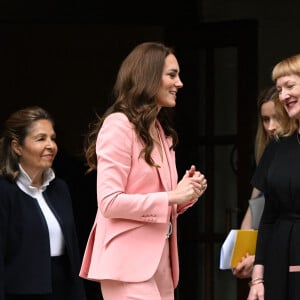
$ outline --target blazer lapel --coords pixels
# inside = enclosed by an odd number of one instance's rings
[[[177,182],[177,172],[175,162],[175,154],[173,150],[170,150],[170,146],[171,140],[170,138],[166,138],[163,130],[159,122],[157,122],[158,126],[159,133],[161,138],[162,145],[165,155],[164,157],[165,161],[163,161],[161,166],[158,170],[162,183],[165,189],[168,191],[172,189],[176,186]],[[161,161],[159,152],[157,148],[153,151],[153,158],[156,159],[160,159],[154,161]]]

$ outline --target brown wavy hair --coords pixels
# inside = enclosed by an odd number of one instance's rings
[[[165,59],[170,54],[174,54],[174,50],[161,43],[155,42],[146,42],[136,46],[123,61],[118,72],[112,95],[113,104],[108,108],[102,116],[96,115],[96,121],[89,125],[90,132],[85,136],[84,145],[84,151],[88,167],[87,173],[97,168],[96,146],[96,142],[98,134],[106,117],[111,114],[117,112],[124,113],[135,128],[136,133],[143,143],[144,147],[141,153],[147,163],[152,166],[156,166],[151,157],[151,153],[153,149],[153,140],[150,134],[150,126],[157,118],[162,126],[166,135],[172,137],[173,143],[171,148],[174,148],[178,142],[178,136],[172,124],[171,108],[162,108],[158,110],[155,97],[160,86]]]

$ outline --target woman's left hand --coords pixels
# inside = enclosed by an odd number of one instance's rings
[[[236,267],[232,269],[232,271],[233,275],[239,278],[250,278],[252,274],[253,267],[255,256],[253,255],[246,254],[239,263],[238,263]]]
[[[194,178],[200,179],[200,183],[201,187],[200,190],[199,197],[204,193],[207,187],[207,181],[204,175],[200,171],[196,171],[196,168],[193,164],[187,172],[188,176]]]

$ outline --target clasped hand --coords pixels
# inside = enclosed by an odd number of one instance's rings
[[[202,196],[205,191],[207,187],[207,181],[205,177],[201,172],[196,170],[196,168],[193,164],[190,169],[186,171],[185,175],[183,177],[179,182],[177,186],[174,190],[169,193],[169,199],[170,203],[184,204],[184,203],[192,201]]]

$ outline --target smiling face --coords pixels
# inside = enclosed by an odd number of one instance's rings
[[[178,90],[183,87],[183,83],[181,81],[179,77],[179,66],[176,58],[173,54],[169,54],[166,58],[163,70],[161,82],[156,97],[157,104],[161,107],[174,107],[176,104],[176,97]]]
[[[12,148],[17,154],[19,158],[19,162],[23,168],[30,177],[33,182],[35,181],[42,182],[42,175],[45,170],[51,167],[54,159],[57,153],[57,145],[55,141],[56,135],[52,123],[48,120],[42,120],[34,121],[30,128],[28,133],[25,138],[23,143],[21,145],[15,140],[12,141]]]
[[[300,119],[300,78],[298,75],[292,74],[280,77],[276,80],[276,86],[278,91],[279,97],[279,99],[283,105],[288,114],[290,118]]]

